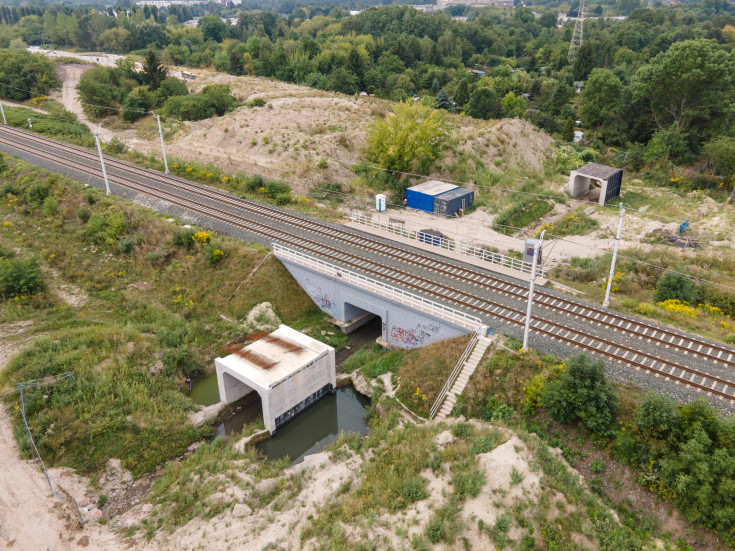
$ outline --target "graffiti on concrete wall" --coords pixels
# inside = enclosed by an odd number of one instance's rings
[[[418,347],[429,343],[435,335],[439,332],[440,328],[438,325],[431,323],[420,323],[414,328],[408,329],[393,325],[390,332],[390,338],[394,341],[408,347]]]
[[[320,288],[314,286],[307,280],[306,285],[304,286],[307,293],[320,309],[337,317],[339,314],[336,301]]]

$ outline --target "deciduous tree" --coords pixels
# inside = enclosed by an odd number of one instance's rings
[[[446,113],[423,105],[418,102],[406,101],[394,106],[394,114],[375,121],[370,130],[365,151],[367,159],[386,169],[398,171],[427,171],[433,163],[441,157],[441,152],[450,135],[450,130],[446,122]]]

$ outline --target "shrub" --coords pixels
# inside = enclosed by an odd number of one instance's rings
[[[49,195],[50,191],[50,187],[44,183],[37,182],[31,185],[26,192],[26,202],[35,206],[41,206]]]
[[[7,168],[7,163],[6,163],[4,155],[1,153],[0,154],[0,174],[4,173]]]
[[[225,84],[210,84],[203,88],[201,95],[209,104],[217,115],[221,116],[234,109],[241,104],[230,94],[230,86]]]
[[[288,184],[284,182],[274,181],[268,181],[264,186],[266,195],[271,198],[275,198],[279,195],[286,194],[290,194],[291,188]]]
[[[123,142],[117,138],[113,138],[107,145],[105,149],[111,153],[115,153],[119,154],[124,153],[128,150],[128,146]]]
[[[195,243],[195,238],[196,230],[189,228],[181,228],[174,233],[173,240],[174,245],[181,247],[190,247]]]
[[[545,215],[553,209],[552,204],[548,201],[531,196],[527,196],[504,211],[496,218],[493,224],[493,228],[497,231],[508,235],[513,234],[517,228],[522,228]]]
[[[513,408],[505,404],[501,404],[494,410],[492,415],[491,420],[503,420],[505,421],[511,418],[515,412]]]
[[[291,201],[291,197],[290,193],[286,192],[287,193],[280,193],[276,195],[275,194],[274,200],[276,204],[277,205],[281,206],[289,204]]]
[[[43,287],[43,283],[40,266],[37,260],[32,258],[27,260],[12,258],[0,258],[0,296],[7,298],[15,296],[30,295],[38,291]]]
[[[131,237],[123,237],[118,240],[118,248],[121,253],[126,254],[130,254],[134,250],[136,243],[135,239]]]
[[[87,203],[90,205],[94,205],[96,203],[97,199],[93,191],[90,191],[86,196]]]
[[[694,283],[690,278],[683,274],[669,270],[661,277],[657,283],[653,298],[657,302],[663,302],[667,300],[674,299],[692,304],[696,302],[696,287]]]
[[[724,338],[725,342],[729,344],[735,344],[735,335],[729,335]]]
[[[204,231],[200,231],[193,234],[192,238],[194,242],[203,244],[209,242],[211,238],[211,236],[208,232]]]
[[[214,265],[220,262],[224,258],[225,254],[223,250],[220,245],[209,245],[205,250],[205,256],[210,264]]]
[[[45,199],[43,205],[43,211],[44,215],[49,216],[55,214],[58,210],[58,202],[55,197],[50,196]]]
[[[86,224],[89,220],[91,216],[91,212],[89,208],[85,207],[80,207],[77,211],[77,216],[82,222]]]
[[[266,105],[266,103],[265,99],[261,98],[254,98],[253,100],[247,103],[247,107],[252,108],[261,107]]]
[[[208,100],[200,94],[193,94],[186,96],[174,96],[167,99],[162,108],[161,111],[164,116],[175,118],[182,120],[197,121],[215,116],[216,112]]]
[[[259,175],[252,175],[254,176],[247,177],[245,181],[245,187],[247,191],[253,193],[264,187],[264,179]]]
[[[568,423],[579,421],[584,428],[596,434],[607,435],[618,408],[617,396],[605,375],[604,363],[600,360],[593,361],[589,356],[583,354],[571,358],[567,363],[560,380],[548,382],[541,403],[558,423]]]
[[[321,169],[325,169],[328,168],[328,162],[326,159],[322,159],[318,162],[317,167]]]
[[[126,228],[126,221],[124,215],[119,212],[107,212],[105,213],[95,213],[90,217],[85,230],[86,235],[97,243],[111,245],[115,243],[124,232]]]
[[[426,488],[426,482],[421,476],[413,475],[404,480],[401,495],[407,502],[411,503],[425,499],[429,497],[429,494]]]

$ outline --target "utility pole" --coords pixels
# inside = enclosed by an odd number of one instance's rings
[[[106,191],[106,195],[109,196],[110,194],[110,190],[104,162],[99,137],[99,132],[95,131],[94,133],[101,164],[103,175]]]
[[[2,117],[3,125],[7,126],[7,123],[3,107],[1,101],[0,104],[0,112],[2,115]]]
[[[620,213],[619,224],[616,239],[607,286],[605,298],[602,306],[606,309],[609,305],[609,299],[613,280],[615,272],[616,257],[617,257],[624,218],[625,210],[622,201],[620,204]]]
[[[528,301],[523,340],[522,350],[526,350],[527,348],[531,317],[533,297],[538,260],[541,249],[544,236],[546,230],[543,230],[538,241],[534,249],[534,253],[532,265],[532,271],[530,281]]]
[[[165,168],[165,174],[169,174],[169,169],[168,167],[166,154],[163,134],[162,133],[162,129],[161,124],[160,115],[153,113],[157,120],[159,133],[161,144]]]
[[[568,53],[568,62],[571,64],[574,60],[576,54],[583,42],[583,24],[586,13],[584,4],[584,0],[581,0],[577,11],[578,13]]]

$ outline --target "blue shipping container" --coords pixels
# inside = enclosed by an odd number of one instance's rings
[[[453,216],[458,212],[460,208],[464,210],[468,208],[472,203],[474,199],[474,191],[461,188],[455,189],[434,197],[433,213],[442,216]]]
[[[406,201],[409,208],[421,210],[428,212],[433,212],[434,208],[434,198],[439,195],[458,188],[456,185],[433,180],[411,187],[406,190]]]

